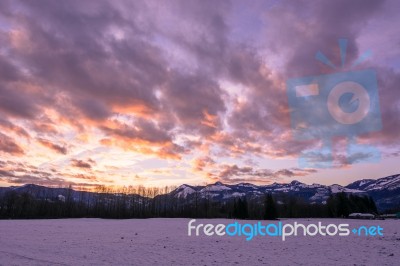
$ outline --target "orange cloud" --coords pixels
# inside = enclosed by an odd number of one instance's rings
[[[52,142],[51,141],[39,138],[38,137],[37,141],[44,146],[57,152],[57,153],[64,154],[64,155],[67,154],[67,147],[66,149],[65,145],[61,146]]]
[[[13,139],[8,136],[1,133],[0,134],[0,151],[6,153],[13,155],[20,156],[24,155],[24,151]]]

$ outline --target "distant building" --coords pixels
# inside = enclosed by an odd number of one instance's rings
[[[348,218],[355,219],[374,219],[375,217],[376,216],[370,213],[351,213],[348,217]]]

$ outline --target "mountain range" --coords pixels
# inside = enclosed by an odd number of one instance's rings
[[[246,197],[250,198],[264,196],[267,192],[277,196],[279,205],[279,197],[286,196],[291,196],[302,199],[307,202],[313,204],[325,204],[330,195],[341,192],[352,194],[370,196],[373,198],[379,210],[395,209],[400,207],[400,174],[375,179],[364,179],[353,182],[346,186],[342,186],[337,184],[329,185],[314,184],[308,185],[295,180],[289,183],[275,183],[268,185],[257,185],[249,183],[242,183],[231,185],[218,182],[204,186],[195,186],[183,184],[167,194],[158,196],[159,197],[171,197],[181,201],[191,201],[201,198],[207,198],[216,201],[227,201],[233,198]],[[70,197],[76,201],[83,197],[88,198],[97,193],[77,191],[65,188],[52,188],[30,184],[22,186],[6,187],[0,188],[0,196],[8,191],[14,191],[18,193],[27,192],[37,198],[60,198]],[[140,198],[146,199],[146,197],[136,196]]]
[[[256,185],[249,183],[241,183],[233,185],[224,184],[219,182],[205,186],[192,186],[184,184],[180,186],[170,193],[175,197],[189,199],[195,197],[209,197],[215,200],[223,201],[235,197],[254,197],[261,196],[267,193],[271,193],[274,195],[286,195],[301,198],[310,203],[314,203],[325,204],[330,195],[341,192],[353,194],[371,196],[380,210],[395,208],[400,206],[400,174],[398,174],[378,179],[364,179],[353,182],[346,186],[335,184],[327,186],[327,185],[316,184],[308,185],[295,180],[289,183],[275,183],[268,185]]]

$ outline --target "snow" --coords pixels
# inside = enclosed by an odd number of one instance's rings
[[[393,186],[388,187],[388,190],[395,190],[399,188],[400,187],[400,183],[399,185]]]
[[[57,197],[59,201],[65,202],[66,201],[66,197],[62,195],[58,195],[58,197]]]
[[[314,183],[311,185],[305,185],[305,187],[310,188],[318,188],[322,186],[319,184]]]
[[[178,188],[182,190],[176,194],[176,197],[181,198],[181,197],[186,198],[187,196],[188,195],[196,192],[193,188],[186,186],[183,185]]]
[[[220,184],[217,185],[211,185],[206,187],[201,190],[203,192],[219,191],[230,190],[232,189],[228,187]]]
[[[368,183],[375,180],[370,179],[365,179],[359,182],[359,186],[363,186],[363,185]]]
[[[347,237],[306,237],[302,235],[291,237],[282,243],[281,238],[271,237],[257,237],[248,242],[242,237],[226,237],[210,236],[191,237],[187,236],[187,226],[189,219],[149,219],[127,220],[79,219],[59,219],[57,220],[0,220],[0,265],[162,265],[291,265],[295,264],[308,265],[398,265],[400,253],[400,220],[351,220],[329,219],[303,219],[287,220],[291,222],[316,223],[320,220],[324,223],[349,223],[350,227],[365,225],[379,225],[384,228],[384,237],[361,237],[351,235]],[[211,220],[199,220],[195,223],[230,223],[234,220],[209,219]]]
[[[256,189],[259,187],[253,184],[247,183],[240,183],[238,184],[237,185],[237,186],[242,187]]]
[[[233,194],[232,192],[232,196],[235,197],[242,197],[246,195],[245,193],[234,192]]]
[[[389,177],[381,178],[376,180],[372,180],[366,179],[368,180],[362,180],[360,183],[360,187],[361,185],[367,184],[367,186],[363,189],[364,191],[381,190],[385,189],[392,190],[396,189],[400,187],[400,175],[394,175]],[[361,182],[366,181],[365,183]]]
[[[289,192],[289,189],[284,187],[282,188],[278,188],[274,189],[274,191],[278,191]]]
[[[332,188],[331,189],[331,191],[333,194],[341,192],[352,193],[365,193],[364,191],[353,189],[349,189],[339,185],[335,184],[328,187]]]
[[[315,194],[311,197],[310,198],[311,201],[315,201],[317,200],[324,199],[328,198],[328,194],[326,190],[327,189],[321,188],[319,188]]]
[[[184,184],[180,185],[180,186],[176,188],[176,190],[180,190],[184,189],[188,187],[186,184]]]
[[[234,197],[243,197],[247,194],[245,193],[235,192],[231,194],[228,193],[223,195],[223,199],[228,199]]]
[[[353,213],[349,214],[349,217],[364,217],[372,218],[376,217],[372,214],[368,213]]]

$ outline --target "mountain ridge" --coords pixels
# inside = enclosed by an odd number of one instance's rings
[[[245,182],[234,184],[225,184],[219,181],[207,185],[199,186],[183,184],[168,193],[158,195],[157,197],[167,196],[181,200],[185,200],[189,202],[198,198],[208,198],[217,201],[225,201],[234,198],[247,197],[251,198],[255,197],[259,197],[269,193],[279,197],[291,196],[292,197],[300,198],[311,204],[325,204],[328,198],[333,194],[343,192],[348,194],[352,194],[370,196],[374,199],[379,209],[383,210],[393,208],[398,208],[400,205],[400,174],[375,179],[361,179],[344,186],[338,184],[324,185],[314,183],[310,185],[301,182],[297,180],[293,180],[289,183],[275,183],[267,185],[256,185],[251,183]],[[0,187],[0,196],[10,190],[19,193],[27,192],[38,198],[56,198],[60,196],[67,197],[77,200],[82,197],[82,193],[87,195],[96,194],[109,194],[118,195],[121,193],[99,193],[84,191],[78,191],[66,188],[52,188],[31,184],[27,184],[20,186]],[[140,198],[144,199],[147,197],[136,195]]]
[[[180,186],[168,194],[179,199],[189,199],[194,197],[198,197],[202,198],[207,197],[221,201],[237,197],[257,197],[269,193],[277,195],[285,194],[291,196],[302,198],[310,203],[321,204],[325,204],[327,199],[333,194],[342,192],[352,194],[371,196],[376,202],[378,208],[383,209],[394,208],[400,206],[400,174],[375,179],[364,179],[355,181],[345,186],[337,184],[327,185],[323,185],[314,183],[310,185],[294,180],[289,183],[275,183],[267,185],[257,185],[249,183],[225,184],[219,181],[213,184],[209,184],[205,186],[195,186],[184,184]]]

